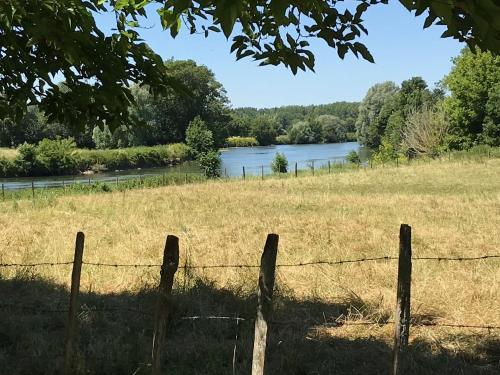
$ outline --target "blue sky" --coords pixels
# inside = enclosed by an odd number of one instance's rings
[[[340,60],[335,51],[319,40],[311,45],[316,56],[316,72],[300,72],[295,76],[284,67],[261,67],[250,59],[236,61],[234,55],[229,53],[231,43],[221,34],[212,33],[207,39],[201,35],[190,35],[185,31],[181,32],[176,39],[172,39],[169,32],[163,32],[155,13],[142,24],[149,29],[142,29],[140,33],[148,44],[164,58],[191,59],[210,68],[225,88],[233,107],[250,106],[259,108],[295,104],[320,104],[338,101],[358,101],[362,99],[369,87],[378,82],[389,80],[398,83],[413,76],[422,76],[431,87],[450,71],[452,57],[457,56],[464,45],[450,38],[443,39],[439,37],[444,30],[440,25],[423,30],[424,15],[417,18],[396,1],[391,1],[389,5],[372,6],[365,15],[365,24],[370,34],[363,38],[375,59],[375,65],[348,55],[344,60]],[[98,22],[104,29],[111,24],[104,16],[98,16]]]

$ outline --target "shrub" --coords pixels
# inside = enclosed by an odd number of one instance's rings
[[[214,141],[212,132],[208,129],[205,122],[197,115],[189,124],[186,133],[186,143],[191,149],[194,157],[195,156],[206,153],[214,149]]]
[[[403,133],[403,144],[406,149],[410,150],[418,156],[423,156],[436,157],[445,150],[445,141],[448,134],[449,126],[442,110],[433,108],[428,106],[425,106],[419,110],[414,110],[408,115],[406,127]]]
[[[275,157],[271,165],[272,171],[275,173],[287,173],[288,167],[288,161],[284,154],[278,152]]]
[[[37,147],[34,145],[26,143],[20,145],[18,149],[18,155],[15,160],[15,164],[16,170],[14,174],[22,176],[29,176],[34,175],[38,173],[40,168],[38,163],[37,156]]]
[[[285,135],[280,135],[276,137],[276,143],[279,144],[290,144],[290,137],[288,135],[284,134]]]
[[[113,145],[113,136],[108,126],[104,125],[102,130],[99,126],[97,126],[93,129],[92,138],[93,141],[97,149],[108,149],[112,147]]]
[[[13,160],[4,157],[0,157],[0,176],[2,177],[6,177],[15,175],[17,173],[15,173],[17,169],[15,165]]]
[[[346,159],[349,163],[360,165],[361,161],[359,154],[356,151],[352,150],[347,154]]]
[[[198,159],[200,166],[204,173],[207,178],[215,178],[220,177],[221,173],[221,161],[219,153],[215,151],[210,151],[206,153],[199,154]]]
[[[43,139],[36,148],[36,160],[41,169],[43,174],[52,174],[56,175],[61,174],[72,174],[77,170],[76,145],[72,138],[60,139],[55,140]]]
[[[233,137],[228,137],[226,140],[228,147],[249,147],[258,146],[259,144],[256,138],[254,137],[244,137],[237,136]]]

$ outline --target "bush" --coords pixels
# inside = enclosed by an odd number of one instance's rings
[[[14,175],[17,168],[12,160],[4,157],[0,157],[0,177],[5,177],[12,176]]]
[[[278,152],[275,157],[271,165],[272,171],[275,173],[287,173],[288,167],[288,161],[284,154]]]
[[[40,168],[37,159],[37,149],[36,145],[25,143],[20,145],[18,149],[18,154],[14,162],[16,171],[12,174],[24,176],[29,176],[33,175],[38,174]]]
[[[219,153],[215,151],[210,151],[210,152],[199,154],[198,159],[200,166],[204,173],[207,178],[215,178],[220,177],[221,173],[221,161]]]
[[[99,126],[94,127],[92,134],[92,140],[94,143],[97,149],[108,149],[113,147],[113,136],[108,126],[104,125],[102,130]]]
[[[280,135],[276,137],[276,143],[279,144],[290,144],[290,138],[289,136],[285,134],[286,135]]]
[[[76,150],[76,144],[72,138],[60,139],[55,140],[43,139],[36,148],[36,160],[43,174],[52,174],[56,175],[67,174],[72,174],[76,172],[77,168],[77,161],[75,152]]]
[[[352,150],[347,154],[346,159],[349,163],[356,164],[358,165],[361,164],[361,160],[359,155],[356,151]]]
[[[205,122],[198,116],[190,122],[186,132],[186,141],[187,145],[191,148],[193,156],[197,157],[198,155],[206,153],[210,151],[214,150],[214,141],[212,132],[208,129]]]
[[[258,146],[259,144],[256,138],[254,137],[244,137],[237,136],[233,137],[228,137],[226,140],[228,147],[249,147]]]

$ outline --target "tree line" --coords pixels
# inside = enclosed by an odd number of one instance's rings
[[[220,164],[215,151],[220,147],[234,142],[238,145],[264,145],[284,143],[326,143],[356,140],[361,144],[376,151],[375,157],[381,160],[422,155],[434,156],[448,150],[465,149],[481,144],[500,146],[500,58],[491,53],[466,49],[454,60],[452,70],[433,89],[420,77],[414,77],[402,82],[399,86],[393,82],[378,83],[369,89],[362,102],[338,102],[324,105],[290,106],[263,109],[249,108],[232,109],[223,86],[207,67],[198,65],[193,61],[164,61],[165,73],[184,90],[171,90],[161,95],[153,95],[146,85],[132,85],[133,100],[129,108],[131,123],[113,128],[107,125],[86,124],[82,129],[71,123],[50,120],[34,105],[19,122],[9,117],[0,120],[0,147],[17,147],[24,144],[38,144],[45,139],[72,139],[78,148],[112,149],[186,142],[191,148],[190,156],[203,160],[205,166],[214,172]],[[61,91],[69,89],[62,83]]]
[[[392,82],[379,83],[370,88],[359,106],[359,113],[356,123],[357,138],[359,143],[376,151],[375,158],[382,160],[423,155],[433,157],[445,151],[467,149],[479,145],[500,146],[500,56],[496,56],[490,52],[478,51],[474,53],[466,47],[454,60],[451,71],[432,90],[421,77],[414,77],[404,81],[399,86]]]

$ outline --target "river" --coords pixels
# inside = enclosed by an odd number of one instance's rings
[[[261,173],[263,167],[265,175],[271,173],[270,165],[275,156],[279,152],[284,154],[288,160],[290,171],[296,163],[299,169],[310,168],[313,162],[316,169],[329,162],[334,163],[339,163],[344,161],[347,154],[351,151],[363,151],[358,143],[354,142],[323,144],[291,145],[261,146],[255,147],[241,147],[221,149],[222,173],[228,176],[242,176],[243,166],[247,175],[257,175]],[[151,176],[173,173],[183,174],[188,173],[200,173],[198,166],[191,161],[178,166],[170,167],[134,169],[118,171],[110,171],[89,176],[55,176],[31,178],[5,178],[0,180],[6,190],[30,188],[33,180],[36,188],[43,187],[54,187],[74,183],[86,183],[90,181],[110,181]]]

